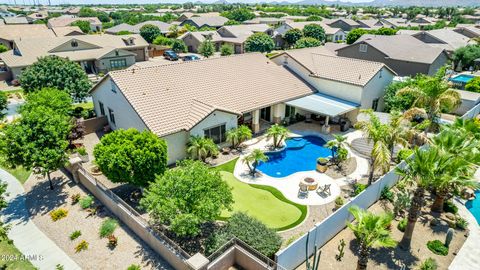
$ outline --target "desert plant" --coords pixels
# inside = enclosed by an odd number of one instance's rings
[[[395,216],[397,216],[403,213],[404,209],[408,209],[409,208],[411,203],[411,199],[409,193],[407,192],[400,192],[396,193],[396,198],[393,202],[394,209],[393,210]],[[402,180],[400,183],[404,183]]]
[[[69,240],[74,240],[78,238],[80,235],[81,237],[81,231],[79,230],[75,230],[77,231],[72,232],[69,237],[71,239]]]
[[[344,199],[340,196],[338,196],[337,198],[336,196],[335,202],[336,208],[340,208],[344,203]]]
[[[450,245],[452,240],[453,240],[454,232],[455,231],[451,228],[450,227],[447,231],[445,238],[445,242],[444,244],[448,249]]]
[[[102,222],[99,232],[99,236],[102,238],[112,235],[118,225],[118,221],[112,218],[108,218]]]
[[[108,245],[111,249],[115,248],[118,244],[118,238],[112,234],[108,236]]]
[[[397,229],[402,232],[405,232],[405,229],[408,221],[407,218],[404,218],[400,220],[400,221],[397,225]]]
[[[134,264],[130,265],[127,269],[128,270],[141,270],[141,267],[139,265]]]
[[[194,159],[205,161],[206,157],[218,155],[219,149],[218,151],[218,147],[211,138],[204,137],[198,136],[191,136],[187,144],[187,153]]]
[[[458,207],[451,201],[445,201],[443,205],[443,210],[448,213],[450,213],[457,214],[458,212]]]
[[[86,209],[91,207],[93,205],[94,199],[92,196],[88,195],[83,197],[82,197],[79,202],[80,205],[82,209]]]
[[[438,265],[435,259],[431,258],[427,258],[420,266],[420,270],[436,270],[438,267]]]
[[[354,189],[354,195],[356,196],[366,189],[367,187],[367,185],[359,183],[355,183],[353,187]]]
[[[391,202],[395,201],[394,200],[394,197],[395,195],[388,187],[384,187],[381,193],[380,199],[381,198],[383,200],[387,200]]]
[[[57,264],[55,267],[56,270],[64,270],[64,266],[60,264]]]
[[[81,197],[79,193],[74,193],[76,194],[71,195],[71,201],[72,205],[78,203]]]
[[[456,220],[456,227],[459,229],[464,230],[468,227],[468,223],[469,224],[467,220],[461,217],[457,217]]]
[[[75,248],[75,252],[77,253],[84,250],[87,250],[89,245],[85,240],[82,240]]]
[[[428,241],[427,244],[428,249],[434,253],[435,254],[445,256],[448,254],[449,249],[439,240],[435,240],[431,241]]]
[[[341,239],[339,244],[337,248],[339,252],[339,254],[336,254],[335,257],[337,261],[341,261],[345,253],[344,250],[346,244],[345,243],[344,239]]]
[[[63,208],[59,208],[52,211],[50,213],[51,218],[54,222],[66,217],[68,214],[68,210],[67,210]]]

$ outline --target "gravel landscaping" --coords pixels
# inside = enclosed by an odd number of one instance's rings
[[[108,238],[100,238],[99,233],[102,222],[109,218],[116,218],[95,199],[94,206],[99,206],[97,214],[89,216],[89,212],[81,208],[80,203],[72,204],[72,195],[77,194],[82,198],[88,195],[87,191],[73,182],[61,170],[51,174],[54,180],[55,190],[50,190],[48,186],[48,180],[40,176],[31,176],[24,186],[26,191],[27,204],[33,220],[36,225],[74,260],[85,269],[124,269],[133,264],[140,265],[142,269],[172,269],[168,264],[144,243],[120,221],[113,234],[118,238],[118,245],[114,248],[108,247]],[[68,211],[67,216],[54,222],[51,217],[51,211],[62,208]],[[75,248],[83,239],[88,243],[88,249],[75,253]],[[77,230],[81,232],[80,236],[74,240],[70,240],[70,235]]]

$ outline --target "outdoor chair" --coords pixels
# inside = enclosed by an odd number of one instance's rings
[[[300,184],[299,186],[298,197],[308,198],[308,187],[306,185]]]
[[[331,184],[326,184],[326,185],[322,187],[321,185],[317,190],[317,193],[322,193],[331,195],[331,189],[330,191]]]

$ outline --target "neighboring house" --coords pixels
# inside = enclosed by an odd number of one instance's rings
[[[480,93],[472,92],[463,90],[459,90],[455,89],[456,92],[460,94],[461,100],[461,104],[456,110],[454,113],[457,115],[463,115],[471,109],[480,102]]]
[[[361,24],[360,24],[354,20],[350,19],[343,18],[339,18],[337,19],[323,19],[322,22],[333,28],[339,28],[346,32],[348,32],[354,29],[362,27],[361,26]]]
[[[323,47],[316,47],[294,50],[289,50],[273,57],[271,60],[280,65],[287,67],[315,88],[320,93],[357,104],[360,109],[372,109],[375,111],[382,111],[384,106],[383,96],[386,87],[392,82],[395,72],[383,63],[379,62],[374,62],[337,56],[327,48]],[[354,122],[359,110],[353,110],[346,116]]]
[[[67,58],[80,64],[87,73],[96,73],[125,68],[132,65],[137,61],[143,61],[148,60],[148,54],[147,52],[148,44],[140,35],[135,34],[131,35],[118,36],[110,35],[84,35],[43,38],[27,38],[14,40],[14,49],[0,54],[0,57],[3,61],[7,69],[11,74],[11,78],[16,79],[22,72],[27,67],[33,64],[40,57],[51,55],[55,55]]]
[[[422,31],[418,33],[413,34],[412,36],[432,46],[440,48],[446,50],[450,54],[454,52],[457,48],[463,47],[469,44],[471,39],[466,36],[456,32],[453,29],[445,28],[443,29],[439,29],[427,31]]]
[[[0,16],[1,18],[10,17],[15,17],[16,15],[16,14],[5,9],[0,9]]]
[[[291,29],[296,29],[303,30],[306,25],[312,24],[316,24],[320,25],[324,28],[327,40],[328,41],[339,42],[345,40],[347,33],[340,28],[334,28],[330,26],[322,21],[307,21],[303,22],[286,22],[280,26],[275,29],[275,42],[277,47],[284,47],[285,43],[284,38],[283,38],[286,32]]]
[[[66,26],[64,27],[55,27],[51,29],[55,34],[57,37],[66,36],[72,36],[85,35],[78,26]]]
[[[179,63],[172,65],[164,65],[110,72],[90,90],[97,115],[106,115],[111,129],[120,129],[135,128],[139,130],[149,130],[167,141],[168,147],[168,164],[173,164],[178,160],[186,157],[186,145],[190,136],[204,136],[212,138],[218,144],[226,142],[226,132],[242,123],[250,125],[254,133],[260,132],[260,123],[281,122],[286,113],[286,102],[314,94],[316,90],[285,68],[270,61],[262,53],[252,53],[228,57],[212,58],[204,60]]]
[[[216,31],[187,32],[178,38],[183,40],[187,46],[188,52],[198,52],[199,45],[206,39],[211,39],[215,45],[217,52],[223,44],[229,44],[233,46],[235,54],[245,53],[245,48],[244,44],[248,37],[258,32],[262,32],[272,36],[273,34],[273,29],[269,26],[265,24],[252,24],[250,25],[240,25],[224,26]]]
[[[466,24],[458,24],[454,30],[454,31],[467,37],[472,38],[480,37],[480,25]]]
[[[284,18],[266,17],[259,17],[249,20],[243,22],[243,24],[263,24],[274,25],[278,25],[283,23],[287,20]]]
[[[209,16],[195,17],[195,16],[188,19],[181,21],[180,26],[182,26],[188,24],[194,26],[198,28],[207,27],[217,28],[217,29],[223,26],[228,20],[227,18],[220,16]]]
[[[360,24],[360,28],[362,28],[376,30],[380,28],[391,28],[391,26],[386,24],[387,23],[382,22],[382,20],[378,19],[363,19],[361,20],[356,20],[356,22]]]
[[[448,55],[443,49],[431,46],[409,35],[377,36],[368,34],[363,36],[353,44],[344,47],[337,50],[337,56],[361,59],[384,63],[393,70],[400,76],[414,76],[419,73],[431,75],[435,74],[439,68],[446,64],[448,60]]]
[[[27,18],[29,21],[34,22],[38,20],[45,19],[49,16],[47,11],[40,11],[28,15]]]
[[[60,27],[70,26],[73,23],[77,21],[88,21],[90,24],[91,31],[96,32],[98,32],[102,30],[102,24],[98,18],[96,17],[76,17],[60,16],[62,17],[53,18],[49,19],[47,25],[49,28]]]
[[[6,25],[16,25],[29,24],[27,17],[23,16],[17,16],[13,17],[4,17],[3,20]]]
[[[200,13],[184,12],[177,18],[177,20],[175,21],[182,22],[189,19],[193,17],[219,17],[221,13],[217,12]],[[176,13],[178,13],[177,11]]]
[[[46,39],[53,38],[57,35],[50,29],[48,29],[45,25],[41,24],[24,24],[22,25],[0,25],[0,44],[5,45],[8,49],[12,49],[14,46],[14,39],[37,38],[44,38]]]
[[[131,25],[124,23],[114,26],[105,30],[105,33],[115,35],[122,31],[127,31],[131,33],[139,34],[140,32],[140,28],[143,26],[148,24],[157,26],[162,34],[166,34],[170,32],[169,28],[171,27],[171,24],[159,21],[146,21],[135,25]]]

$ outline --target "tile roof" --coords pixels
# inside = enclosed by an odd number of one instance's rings
[[[128,31],[132,33],[136,33],[136,34],[140,33],[140,28],[145,25],[148,24],[154,25],[158,27],[162,33],[168,33],[171,25],[167,23],[159,21],[147,21],[135,25],[131,25],[124,23],[114,26],[105,30],[108,34],[109,33],[115,34],[121,31]]]
[[[412,36],[417,37],[421,37],[421,35],[428,35],[442,42],[437,43],[445,42],[447,46],[442,46],[440,47],[452,51],[465,46],[469,44],[470,38],[467,37],[450,29],[445,28],[443,29],[437,29],[428,31],[424,31],[417,33]],[[429,42],[430,46],[435,44],[430,43]]]
[[[16,16],[18,17],[4,17],[3,19],[5,23],[6,24],[27,24],[29,23],[26,17],[20,16]]]
[[[64,16],[60,16],[62,17],[53,18],[49,19],[48,22],[49,27],[57,27],[70,26],[73,22],[80,21],[88,21],[92,24],[100,25],[102,24],[98,18],[96,17],[75,17],[75,18]]]
[[[166,135],[189,129],[213,111],[220,110],[238,114],[247,112],[314,93],[314,89],[283,67],[277,65],[258,52],[232,56],[154,66],[150,67],[110,72],[106,78],[111,78],[150,130],[160,136]]]
[[[182,25],[189,22],[190,21],[197,25],[199,27],[208,26],[215,27],[219,27],[224,25],[228,20],[227,18],[220,16],[204,16],[202,17],[192,17],[182,22]]]
[[[323,47],[317,47],[285,51],[283,54],[289,55],[292,58],[298,62],[311,72],[311,75],[325,79],[347,83],[360,86],[364,86],[384,67],[389,68],[384,64],[379,62],[375,62],[357,59],[336,56],[329,50],[322,46]]]
[[[66,26],[64,27],[54,27],[51,29],[57,37],[63,36],[67,36],[72,34],[72,33],[76,35],[85,35],[78,26]]]
[[[332,35],[338,32],[339,31],[343,31],[343,30],[339,28],[335,28],[330,26],[326,23],[323,21],[306,21],[302,22],[286,22],[285,24],[291,27],[292,28],[303,30],[303,28],[307,25],[312,24],[316,24],[320,25],[324,29],[326,34],[328,35]],[[283,35],[286,31],[284,32],[278,32],[278,33]]]
[[[55,37],[55,34],[43,24],[26,24],[24,25],[0,25],[0,38],[3,39],[12,41],[16,39],[33,38],[50,38]]]

